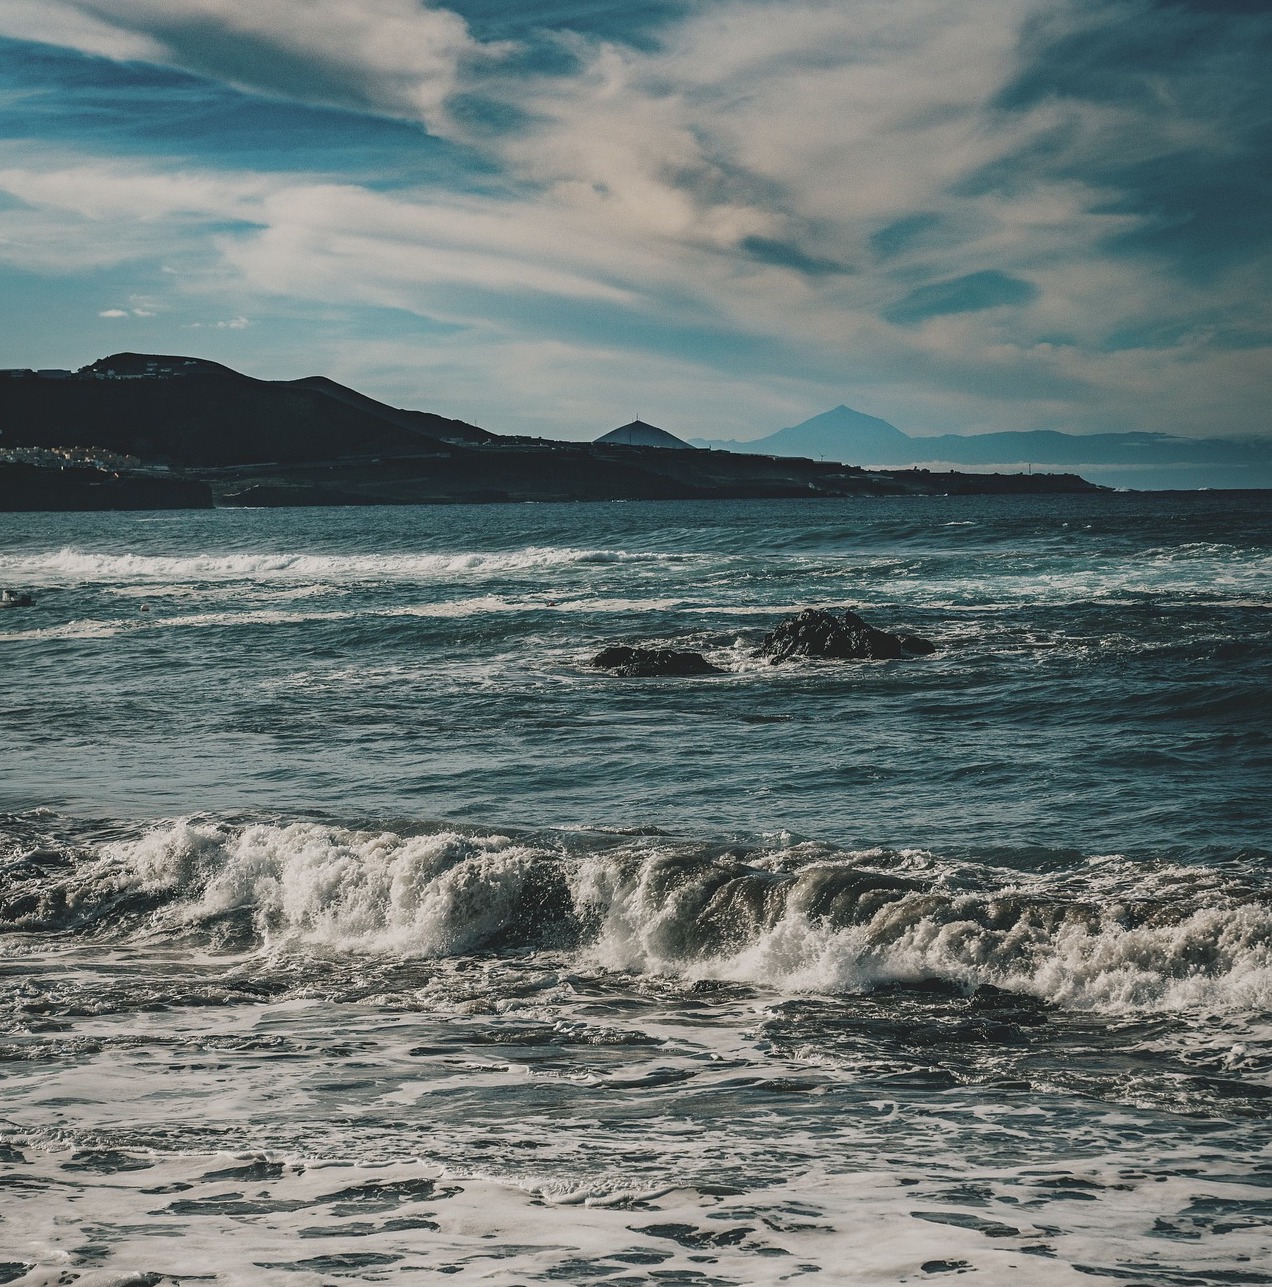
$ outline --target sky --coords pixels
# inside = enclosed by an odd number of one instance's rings
[[[76,367],[122,349],[209,357],[264,379],[326,374],[374,396],[512,433],[588,439],[637,415],[684,437],[752,439],[844,403],[916,434],[1021,429],[1272,437],[1272,3],[1214,0],[451,0],[0,0],[0,367]]]

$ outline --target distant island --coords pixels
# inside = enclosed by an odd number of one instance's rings
[[[638,421],[589,444],[506,436],[433,413],[394,408],[321,376],[283,382],[258,380],[206,359],[120,352],[75,371],[0,370],[0,510],[54,510],[668,499],[831,497],[886,495],[1085,493],[1101,489],[1074,474],[977,474],[919,469],[873,469],[771,451],[699,450]]]
[[[751,441],[692,439],[691,444],[700,448],[824,459],[851,459],[864,467],[897,468],[916,465],[997,468],[1059,467],[1078,470],[1102,483],[1153,489],[1180,487],[1272,487],[1272,443],[1264,440],[1235,441],[1139,432],[1082,435],[1045,430],[911,436],[887,421],[841,405],[791,427]]]

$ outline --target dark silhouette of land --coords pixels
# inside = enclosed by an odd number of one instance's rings
[[[905,494],[973,494],[1091,492],[1098,488],[1075,475],[930,473],[923,470],[870,470],[798,457],[509,437],[432,413],[390,407],[324,377],[264,382],[200,358],[122,353],[99,360],[76,372],[0,372],[0,509],[159,508],[215,505],[322,505],[638,499],[760,498]]]

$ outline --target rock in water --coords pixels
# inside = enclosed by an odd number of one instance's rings
[[[891,634],[871,626],[853,612],[846,610],[807,609],[781,623],[765,637],[754,655],[767,658],[774,664],[795,656],[803,656],[841,660],[898,659],[910,655],[924,655],[937,651],[934,643],[916,636]]]
[[[690,676],[725,673],[696,652],[621,646],[610,646],[591,659],[590,664],[596,668],[608,670],[621,677],[653,677]]]
[[[898,636],[901,646],[906,653],[917,655],[929,655],[937,651],[936,644],[924,638],[907,634]]]
[[[34,599],[30,594],[9,589],[5,589],[0,592],[0,607],[29,607],[34,605]]]

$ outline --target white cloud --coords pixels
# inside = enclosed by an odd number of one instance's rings
[[[85,53],[121,60],[163,58],[165,51],[161,44],[143,34],[122,30],[119,26],[94,16],[67,0],[6,0],[0,8],[0,36],[18,40],[33,41],[73,48]]]
[[[99,312],[98,317],[114,319],[130,316],[127,311],[119,308],[113,308]]]
[[[61,276],[171,254],[181,259],[188,273],[196,263],[205,264],[209,253],[205,230],[208,222],[249,221],[258,214],[268,193],[278,187],[281,181],[259,174],[169,170],[146,163],[111,161],[43,147],[38,164],[21,142],[0,147],[0,192],[21,203],[0,211],[0,263]],[[153,301],[135,300],[136,307],[153,309]]]
[[[422,293],[443,283],[506,293],[532,292],[564,298],[628,302],[630,293],[608,279],[609,242],[589,237],[587,228],[565,226],[554,212],[538,207],[475,199],[436,200],[429,197],[380,194],[355,186],[298,183],[272,193],[262,204],[259,217],[267,226],[256,236],[224,239],[225,256],[258,286],[283,293],[325,298],[354,298],[387,306],[411,308],[423,302]]]
[[[1028,131],[1020,129],[989,131],[980,112],[986,98],[1013,71],[1017,28],[1036,6],[1028,0],[975,0],[954,10],[936,0],[872,3],[730,3],[713,6],[669,35],[663,47],[651,53],[602,44],[592,49],[586,74],[542,83],[527,103],[540,124],[506,144],[504,156],[527,175],[554,186],[562,200],[598,211],[620,226],[727,247],[748,236],[811,235],[832,253],[854,255],[867,229],[852,224],[911,210],[971,168],[999,157]]]
[[[515,76],[449,12],[409,0],[77,0],[75,11],[163,45],[168,60],[281,93],[366,104],[456,134],[446,105],[457,92],[476,89],[525,113],[523,125],[480,141],[512,183],[495,195],[376,190],[351,183],[66,156],[0,164],[0,187],[26,204],[0,214],[0,258],[53,271],[164,256],[178,292],[220,294],[237,321],[301,301],[342,311],[369,304],[463,327],[463,341],[437,343],[438,376],[529,423],[567,417],[556,431],[592,424],[632,372],[716,421],[684,432],[744,433],[747,405],[755,432],[847,398],[920,431],[967,427],[1170,428],[1190,432],[1248,427],[1267,387],[1255,356],[1217,353],[1194,325],[1188,347],[1106,351],[1108,336],[1148,320],[1205,318],[1221,305],[1256,322],[1267,313],[1259,271],[1206,281],[1170,278],[1150,259],[1114,254],[1109,242],[1144,225],[1116,192],[1081,179],[1091,157],[1145,160],[1213,139],[1209,122],[1164,110],[1051,97],[1005,112],[994,100],[1025,69],[1021,33],[1041,19],[1076,28],[1085,18],[1078,0],[971,0],[956,9],[938,0],[729,0],[698,8],[645,49],[566,36],[577,63],[568,75]],[[1036,287],[1032,302],[891,325],[883,316],[915,287],[992,270]],[[925,219],[881,253],[877,234],[917,214]],[[995,165],[1012,173],[1011,184],[975,181]],[[1050,167],[1020,160],[1045,144]],[[398,348],[367,343],[379,364]]]
[[[41,164],[0,166],[0,189],[28,205],[64,211],[90,221],[103,222],[123,218],[161,225],[171,219],[191,216],[249,220],[257,214],[266,195],[281,186],[275,178],[239,172],[226,177],[207,170],[171,171],[142,163],[112,162],[46,152]],[[10,156],[21,150],[10,147]]]
[[[211,322],[195,322],[186,324],[186,329],[237,330],[245,329],[251,325],[250,319],[242,316]]]
[[[183,66],[246,87],[314,101],[352,105],[423,120],[441,132],[449,128],[445,102],[462,85],[469,67],[501,57],[508,46],[477,42],[457,13],[414,0],[18,0],[25,12],[21,22],[0,23],[0,32],[65,44],[114,57],[142,57]]]

